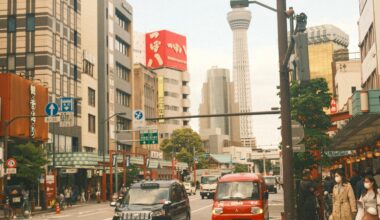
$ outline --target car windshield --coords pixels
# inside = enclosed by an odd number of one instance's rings
[[[258,183],[252,182],[223,182],[218,184],[217,192],[216,196],[216,200],[220,201],[221,200],[258,200],[260,197],[259,191],[259,187]]]
[[[218,179],[218,177],[216,176],[202,176],[201,179],[201,184],[212,184],[217,183]]]
[[[265,178],[265,183],[268,184],[275,184],[276,181],[275,178]]]
[[[169,188],[164,188],[148,189],[132,188],[125,197],[123,202],[124,204],[135,205],[150,205],[164,203],[164,202],[169,200]]]

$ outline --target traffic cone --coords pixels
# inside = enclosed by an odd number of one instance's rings
[[[59,203],[56,203],[56,214],[60,214],[60,208]]]

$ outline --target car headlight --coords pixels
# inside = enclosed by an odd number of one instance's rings
[[[165,212],[162,208],[161,210],[157,210],[152,212],[152,217],[165,216]]]
[[[214,213],[212,214],[218,215],[223,214],[223,208],[214,208],[212,212]]]
[[[262,209],[258,207],[252,207],[251,209],[251,213],[255,215],[262,214],[263,213],[263,209]]]

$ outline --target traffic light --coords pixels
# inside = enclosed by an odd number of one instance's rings
[[[248,7],[249,5],[249,0],[230,0],[231,9],[232,8],[239,8]]]

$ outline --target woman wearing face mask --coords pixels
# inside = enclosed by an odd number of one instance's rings
[[[333,193],[333,209],[332,214],[330,218],[330,220],[351,220],[355,218],[357,210],[356,205],[356,201],[353,190],[351,186],[348,182],[346,178],[343,170],[337,170],[335,174],[335,179],[336,185],[334,186]]]
[[[369,175],[366,175],[363,181],[364,183],[364,188],[365,188],[359,200],[359,211],[356,220],[379,220],[380,214],[380,196],[377,192],[378,187],[373,176]]]

